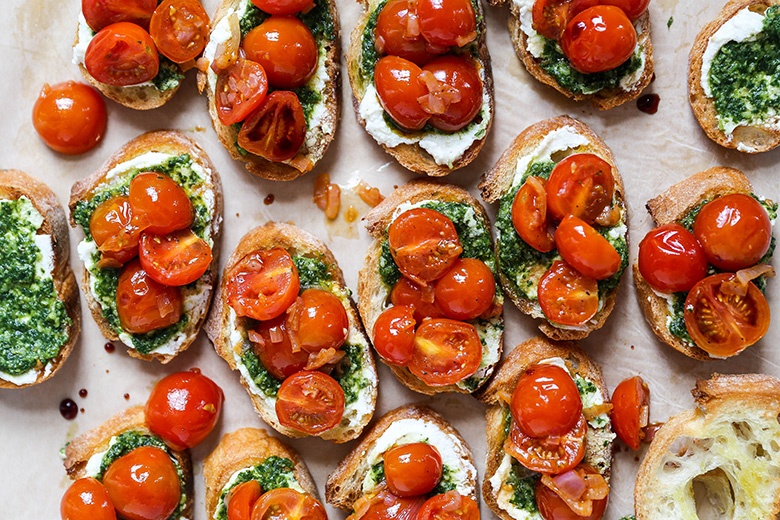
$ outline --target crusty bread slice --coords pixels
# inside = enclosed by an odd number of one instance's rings
[[[51,368],[47,371],[44,365],[36,367],[37,378],[33,383],[18,385],[0,378],[0,388],[21,388],[40,383],[50,378],[57,372],[71,352],[81,330],[81,310],[77,284],[69,262],[70,246],[67,218],[53,191],[43,182],[18,170],[0,170],[0,200],[16,200],[22,197],[27,197],[44,219],[38,234],[50,235],[54,262],[52,278],[59,299],[64,303],[68,316],[72,322],[67,331],[68,340],[61,348],[58,356],[51,361]]]
[[[693,497],[696,485],[707,487],[711,504],[718,509],[717,518],[730,518],[736,520],[775,520],[780,510],[780,425],[780,381],[771,376],[754,374],[736,375],[713,374],[710,380],[698,380],[692,392],[696,403],[696,409],[685,411],[669,419],[657,432],[639,469],[634,494],[637,520],[667,520],[697,518],[697,500]]]
[[[388,412],[364,435],[359,444],[345,457],[328,477],[325,492],[327,502],[345,511],[351,511],[355,503],[363,494],[363,482],[371,468],[367,456],[391,425],[400,421],[409,419],[432,424],[452,441],[457,451],[456,455],[461,460],[474,468],[473,456],[469,447],[458,431],[441,415],[424,405],[407,404]],[[477,487],[476,470],[467,475],[468,484],[474,491],[470,498],[477,500],[476,491]]]
[[[659,226],[676,222],[682,218],[704,201],[728,194],[735,193],[752,194],[751,182],[739,170],[723,167],[715,167],[695,174],[674,185],[647,203],[647,208],[654,222]],[[660,340],[691,358],[702,360],[710,360],[714,359],[705,351],[696,346],[691,345],[670,333],[667,323],[668,309],[667,300],[654,291],[641,274],[636,261],[633,266],[634,280],[638,295],[638,299],[645,316],[653,331]]]
[[[709,138],[721,146],[750,153],[756,153],[770,150],[780,145],[780,128],[765,126],[738,126],[730,137],[720,129],[714,100],[706,95],[702,83],[702,70],[703,58],[711,37],[730,19],[746,7],[761,14],[773,5],[780,5],[780,0],[730,0],[723,8],[716,19],[705,25],[695,40],[689,56],[689,67],[688,78],[689,100],[695,116],[701,127]]]
[[[254,428],[244,428],[224,435],[215,449],[205,459],[203,465],[203,475],[206,493],[205,501],[206,505],[207,518],[211,519],[214,515],[224,488],[236,472],[262,464],[267,459],[274,456],[291,460],[294,465],[293,471],[296,479],[303,489],[314,498],[318,498],[317,489],[305,463],[297,452],[263,430]]]
[[[73,217],[78,201],[91,199],[95,192],[108,181],[105,175],[118,165],[149,152],[157,152],[175,155],[188,154],[194,163],[199,164],[207,174],[209,183],[214,195],[213,213],[212,217],[213,259],[208,271],[203,275],[212,288],[203,311],[196,316],[190,316],[190,321],[184,326],[187,333],[186,338],[174,354],[142,354],[131,348],[127,354],[140,359],[149,360],[157,360],[164,364],[169,362],[179,353],[187,349],[194,340],[206,318],[208,305],[213,294],[213,288],[216,283],[222,225],[223,201],[220,176],[208,156],[194,141],[177,131],[156,131],[143,134],[127,143],[113,154],[96,172],[72,185],[69,207],[71,214],[71,226],[76,227]],[[101,305],[94,297],[90,287],[91,274],[85,266],[81,283],[83,293],[95,320],[104,336],[112,341],[118,341],[119,337],[103,315]]]
[[[492,487],[491,479],[496,473],[505,455],[503,447],[506,439],[505,422],[509,404],[506,400],[511,397],[518,380],[527,368],[544,360],[555,358],[562,358],[570,372],[587,379],[596,385],[605,403],[609,401],[609,395],[599,367],[589,356],[572,342],[554,342],[544,338],[535,337],[525,341],[513,349],[501,364],[490,383],[477,393],[477,398],[491,407],[486,412],[487,428],[486,432],[487,444],[486,467],[483,479],[482,491],[483,499],[493,512],[504,520],[514,520],[498,503],[498,491]],[[609,480],[613,448],[613,438],[611,425],[608,421],[606,428],[597,430],[588,423],[586,437],[586,450],[584,461],[589,463]],[[607,461],[601,467],[594,461]]]
[[[444,202],[453,202],[468,203],[474,210],[480,222],[490,231],[490,224],[487,214],[482,206],[472,195],[462,188],[430,180],[418,179],[399,187],[363,217],[368,232],[374,239],[367,252],[358,280],[358,307],[366,329],[372,337],[375,323],[381,313],[385,310],[389,296],[389,291],[385,286],[378,269],[382,242],[387,239],[387,231],[393,219],[393,215],[400,204],[412,204],[429,200]],[[386,363],[389,368],[402,384],[417,392],[429,395],[448,392],[471,393],[453,384],[439,387],[428,386],[405,367],[401,367]],[[492,372],[494,364],[487,368],[484,383]],[[502,339],[499,343],[499,352],[496,360],[500,359],[500,351],[503,339],[503,332]]]
[[[477,18],[478,41],[477,39],[478,59],[484,68],[484,87],[490,98],[489,122],[484,135],[473,143],[450,167],[438,164],[419,144],[403,144],[393,147],[381,144],[382,148],[391,155],[403,166],[412,171],[434,177],[446,176],[453,171],[469,164],[476,158],[483,146],[492,126],[495,110],[494,92],[491,63],[486,41],[486,26],[483,8],[481,2],[473,2],[474,6],[478,7]],[[360,76],[360,66],[363,58],[362,39],[363,33],[371,15],[371,10],[375,8],[377,3],[373,0],[361,0],[364,10],[351,34],[350,45],[346,58],[348,74],[353,96],[353,104],[359,123],[365,127],[367,122],[360,116],[359,107],[367,88]]]
[[[336,2],[332,0],[328,0],[328,6],[333,22],[334,37],[332,41],[320,39],[317,43],[325,48],[325,67],[328,80],[320,95],[325,99],[326,113],[322,116],[323,126],[316,136],[315,144],[310,147],[307,143],[296,156],[284,162],[273,162],[253,154],[242,155],[236,148],[237,138],[239,131],[235,127],[223,125],[219,120],[214,93],[209,84],[206,68],[199,72],[197,81],[199,91],[206,94],[212,125],[220,141],[230,154],[233,159],[244,162],[247,170],[251,173],[270,180],[290,181],[304,174],[309,170],[301,171],[292,165],[306,159],[312,162],[312,168],[323,158],[327,149],[334,138],[341,111],[340,40],[340,22]],[[222,0],[211,20],[212,32],[221,21],[235,11],[243,0]]]
[[[498,201],[510,191],[516,175],[522,175],[526,172],[516,172],[516,164],[520,158],[533,152],[549,133],[565,127],[571,127],[589,141],[589,146],[576,149],[578,153],[593,153],[604,159],[612,166],[615,185],[615,198],[623,209],[627,228],[629,217],[625,199],[625,188],[612,152],[603,140],[585,124],[568,116],[564,115],[536,123],[519,134],[510,146],[501,156],[493,168],[483,175],[479,188],[485,201],[492,204]],[[606,295],[603,306],[586,325],[586,330],[565,329],[555,326],[543,318],[538,328],[552,340],[575,340],[585,338],[592,332],[602,327],[614,307],[619,286],[610,290]],[[531,316],[538,315],[538,303],[523,297],[515,290],[502,270],[498,271],[503,289],[522,312]],[[500,244],[496,241],[496,257],[500,255]]]
[[[309,233],[290,224],[269,222],[248,232],[240,241],[228,259],[216,298],[212,307],[206,327],[207,334],[218,354],[235,370],[240,370],[234,353],[238,347],[231,341],[231,335],[237,328],[244,342],[249,319],[238,317],[233,327],[231,317],[232,310],[227,301],[224,293],[227,280],[226,274],[244,257],[251,252],[279,247],[288,251],[292,255],[319,259],[328,266],[328,273],[335,284],[349,293],[342,273],[333,254],[324,243]],[[339,425],[318,435],[325,440],[341,443],[357,438],[373,415],[376,403],[377,387],[377,376],[370,345],[355,305],[350,296],[350,305],[345,308],[350,324],[350,331],[347,342],[361,341],[364,346],[362,353],[362,370],[370,388],[370,401],[351,423],[345,410],[344,417]],[[242,374],[239,380],[247,391],[259,416],[275,429],[288,437],[299,438],[308,435],[279,424],[275,409],[276,398],[257,395],[251,391],[250,384]]]

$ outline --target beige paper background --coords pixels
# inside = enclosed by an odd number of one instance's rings
[[[0,71],[0,167],[20,169],[46,180],[66,205],[71,185],[99,167],[118,146],[145,131],[170,127],[187,133],[206,150],[221,174],[226,198],[222,264],[244,232],[270,219],[290,220],[327,241],[338,260],[353,291],[368,239],[360,224],[329,223],[310,201],[316,174],[325,171],[340,185],[359,175],[384,193],[416,176],[399,167],[356,122],[346,79],[343,86],[344,109],[336,140],[314,173],[289,183],[275,183],[250,176],[219,144],[209,122],[205,100],[197,95],[192,71],[173,100],[158,110],[138,113],[107,100],[109,119],[106,137],[96,149],[79,157],[65,157],[52,152],[37,138],[31,123],[31,109],[42,84],[81,78],[71,60],[71,46],[80,0],[3,0]],[[661,94],[660,110],[654,116],[639,112],[633,102],[605,113],[571,102],[529,77],[514,54],[506,28],[507,8],[487,8],[488,39],[495,78],[496,118],[479,158],[447,179],[476,193],[479,179],[521,130],[539,120],[566,113],[589,124],[612,147],[625,182],[630,215],[631,259],[635,259],[637,244],[652,225],[644,207],[646,200],[683,177],[712,166],[725,165],[743,170],[754,183],[756,193],[777,199],[779,151],[751,156],[723,149],[708,140],[695,121],[687,102],[687,54],[699,27],[716,16],[724,0],[652,0],[651,10],[657,79],[646,91]],[[222,418],[215,431],[192,452],[195,474],[195,520],[206,519],[201,464],[223,434],[244,426],[267,427],[255,414],[246,393],[202,333],[190,349],[167,366],[131,359],[120,344],[112,355],[103,350],[104,340],[83,303],[83,332],[71,357],[53,380],[25,390],[0,390],[0,518],[58,518],[59,499],[69,483],[57,453],[67,440],[98,425],[126,406],[144,403],[152,384],[168,373],[197,366],[224,388],[226,398]],[[615,309],[606,326],[581,344],[602,365],[610,392],[620,380],[640,372],[652,390],[651,421],[662,421],[693,404],[690,393],[696,377],[707,377],[713,372],[760,372],[780,376],[780,352],[774,347],[780,324],[776,317],[765,339],[734,360],[705,363],[691,360],[657,341],[642,317],[629,272],[625,275]],[[484,406],[468,396],[427,397],[408,391],[380,364],[380,392],[376,417],[406,402],[425,402],[446,416],[469,440],[481,475],[485,457]],[[612,520],[633,512],[633,484],[640,455],[623,448],[614,461],[612,497],[606,518]],[[327,474],[354,443],[339,447],[318,439],[288,441],[304,456],[322,495]],[[507,302],[505,346],[507,350],[536,333],[535,324]],[[362,8],[351,0],[339,0],[343,48]],[[73,421],[65,421],[58,412],[59,401],[69,396],[86,410]],[[82,231],[71,230],[71,253],[74,270],[82,269],[75,251]],[[773,280],[768,295],[773,312],[780,308],[780,286]],[[208,12],[213,14],[218,0],[202,0]],[[276,197],[272,205],[262,203],[268,193]],[[328,508],[332,518],[345,518],[344,514]],[[77,395],[82,387],[90,392],[84,400]],[[484,518],[495,517],[483,506]]]

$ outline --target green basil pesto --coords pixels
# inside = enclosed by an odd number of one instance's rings
[[[511,464],[511,468],[505,483],[512,487],[513,493],[509,501],[512,505],[531,514],[540,513],[535,498],[535,485],[542,475],[529,471],[513,459]]]
[[[330,284],[332,278],[328,270],[330,267],[321,260],[323,259],[298,256],[294,256],[293,259],[300,281],[301,288],[306,288],[320,286],[326,286]]]
[[[623,517],[619,520],[636,520],[636,519],[635,515],[629,515],[627,516]]]
[[[168,59],[161,55],[160,56],[160,62],[157,75],[151,80],[152,84],[160,91],[166,91],[178,87],[184,78],[184,74],[182,74],[180,67]]]
[[[24,197],[19,199],[0,202],[0,371],[15,376],[19,376],[56,358],[68,339],[68,327],[72,324],[63,301],[59,300],[50,273],[45,273],[38,267],[42,260],[42,252],[33,238],[44,220],[28,198]]]
[[[257,481],[264,492],[280,488],[289,488],[293,486],[299,485],[294,473],[294,463],[289,459],[276,456],[271,456],[266,459],[260,464],[253,467],[241,470],[230,485],[225,487],[222,491],[215,516],[215,520],[227,520],[227,509],[225,506],[225,499],[229,491],[240,484],[253,480]]]

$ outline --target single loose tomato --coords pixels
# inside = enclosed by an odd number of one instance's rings
[[[263,321],[273,319],[287,310],[298,297],[300,282],[297,270],[290,254],[282,248],[274,248],[269,250],[256,251],[245,256],[228,272],[225,290],[228,303],[240,315]]]
[[[572,429],[560,436],[546,437],[533,437],[526,435],[514,420],[510,429],[510,434],[504,445],[504,450],[529,470],[549,474],[557,474],[573,468],[583,459],[585,452],[585,437],[587,429],[587,422],[581,413],[578,420]]]
[[[434,45],[445,47],[457,46],[461,47],[475,40],[477,35],[476,13],[470,0],[416,0],[416,7],[419,20],[419,29],[426,41]]]
[[[227,507],[227,520],[251,520],[251,516],[253,507],[263,493],[262,488],[258,481],[254,480],[249,480],[234,487],[230,490],[225,498],[225,503]]]
[[[595,316],[598,310],[598,285],[596,281],[581,274],[565,262],[557,259],[542,277],[537,290],[539,303],[545,315],[549,320],[560,324],[574,326],[583,324]]]
[[[432,126],[446,132],[454,132],[460,130],[471,122],[479,112],[482,106],[482,81],[472,59],[450,55],[446,55],[437,58],[423,66],[420,79],[427,86],[428,94],[418,101],[423,110],[432,115],[428,121]]]
[[[212,250],[206,241],[194,234],[191,229],[185,229],[162,236],[143,232],[139,250],[139,258],[142,266],[150,277],[161,284],[172,286],[182,286],[196,281],[208,270],[213,258]]]
[[[383,108],[398,125],[408,130],[419,130],[425,126],[430,116],[420,105],[417,99],[428,94],[426,87],[419,78],[422,71],[415,63],[397,56],[385,56],[377,61],[374,72],[374,80],[378,97]]]
[[[319,289],[307,289],[301,295],[301,310],[297,330],[293,329],[297,336],[300,347],[311,353],[315,353],[321,350],[330,348],[339,349],[347,339],[349,331],[349,320],[343,304],[333,293]]]
[[[148,171],[139,174],[130,181],[129,192],[129,200],[134,216],[146,232],[161,235],[165,235],[189,227],[195,218],[192,203],[183,188],[170,177],[160,173]]]
[[[392,289],[390,297],[391,303],[395,306],[408,306],[414,309],[414,319],[417,323],[421,323],[425,318],[438,318],[445,317],[435,300],[435,287],[432,285],[422,286],[404,276],[402,276]]]
[[[766,209],[753,197],[743,194],[729,194],[715,199],[702,207],[694,223],[693,234],[700,242],[709,263],[722,270],[735,271],[755,265],[768,251],[771,241],[771,223]]]
[[[209,34],[209,18],[201,3],[197,0],[164,0],[155,10],[150,23],[149,32],[157,47],[158,51],[175,63],[183,63],[199,56],[206,46]]]
[[[260,360],[265,369],[269,371],[274,378],[281,381],[304,369],[309,358],[309,353],[302,350],[294,350],[289,334],[285,315],[270,320],[260,321],[255,330],[255,334],[250,334],[250,339],[254,344],[254,351]]]
[[[44,84],[33,108],[32,116],[34,128],[46,145],[57,152],[69,155],[81,154],[94,148],[103,137],[106,125],[106,110],[104,100],[95,89],[83,83],[69,81],[52,85]]]
[[[385,452],[383,457],[385,474],[388,487],[393,494],[399,497],[412,497],[427,494],[435,488],[442,476],[442,460],[439,451],[433,446],[426,443],[421,442],[407,444],[395,447]]]
[[[423,322],[418,328],[415,334],[415,346],[412,358],[408,366],[409,370],[426,384],[430,386],[444,386],[456,383],[472,375],[479,367],[482,357],[482,347],[478,334],[472,325],[459,321],[447,319],[431,319]]]
[[[375,48],[382,55],[398,56],[421,66],[432,60],[437,55],[447,51],[447,47],[439,47],[432,45],[425,40],[420,33],[418,19],[414,7],[409,0],[391,0],[385,4],[377,19],[375,34]]]
[[[636,46],[637,38],[636,31],[626,14],[618,7],[607,5],[597,5],[581,12],[569,22],[560,40],[561,48],[573,67],[583,73],[595,73],[614,69],[630,58]]]
[[[279,162],[293,158],[303,146],[306,135],[307,126],[302,106],[296,94],[289,91],[275,91],[265,97],[257,109],[249,115],[242,126],[237,139],[239,145],[248,151],[270,161]]]
[[[705,277],[707,273],[707,260],[702,247],[698,240],[689,231],[679,224],[673,223],[657,227],[648,233],[639,244],[638,267],[643,278],[656,290],[667,293],[689,291],[697,282]]]
[[[384,489],[377,494],[370,496],[365,495],[359,498],[354,506],[354,513],[347,518],[347,520],[417,520],[419,511],[427,499],[421,496],[404,498],[395,496],[388,489]]]
[[[535,497],[540,513],[545,520],[600,520],[603,516],[608,500],[608,496],[603,498],[590,500],[583,497],[574,500],[579,507],[587,509],[586,503],[590,501],[590,513],[584,516],[574,512],[568,504],[553,490],[546,486],[539,479],[535,488]],[[601,477],[592,467],[586,464],[580,464],[575,471],[582,472],[581,478],[588,478],[589,475]],[[586,483],[586,490],[582,492],[587,495],[590,491]],[[602,477],[600,485],[607,486]],[[607,496],[609,492],[608,486],[606,491]]]
[[[299,18],[288,16],[271,16],[247,34],[241,43],[247,58],[262,65],[272,86],[279,89],[292,89],[304,85],[314,73],[317,67],[319,51],[311,30]]]
[[[120,22],[130,22],[147,28],[157,5],[157,0],[81,0],[82,12],[88,25],[96,32],[109,25]]]
[[[599,4],[599,0],[535,0],[532,11],[533,27],[538,33],[547,38],[555,41],[559,40],[569,21],[575,16],[584,10]]]
[[[558,252],[565,261],[583,275],[596,280],[602,280],[610,277],[619,271],[623,260],[611,243],[591,226],[578,217],[570,215],[562,220],[555,232],[555,241]]]
[[[553,170],[545,186],[547,194],[548,211],[556,220],[560,221],[568,215],[573,215],[583,220],[589,224],[593,224],[598,216],[612,203],[614,192],[614,179],[611,165],[598,155],[587,153],[569,155],[558,163]]]
[[[414,334],[416,322],[411,307],[402,305],[393,305],[379,316],[374,326],[373,335],[373,344],[378,354],[385,360],[397,366],[407,366],[412,359],[414,348]]]
[[[181,496],[181,485],[176,468],[169,455],[158,447],[144,446],[135,449],[111,463],[104,474],[103,481],[113,504],[120,516],[127,520],[167,520],[179,504]]]
[[[462,495],[455,490],[451,490],[443,494],[436,495],[428,499],[423,506],[418,515],[418,520],[480,520],[480,514],[478,506],[475,500],[471,497]]]
[[[117,312],[121,326],[126,331],[133,334],[139,334],[166,327],[179,322],[183,311],[183,299],[179,288],[162,285],[151,278],[142,268],[140,262],[136,259],[127,264],[123,267],[118,280],[116,300],[117,306]]]
[[[309,495],[290,488],[278,488],[269,491],[262,495],[253,508],[251,520],[327,520],[327,515],[321,503]]]
[[[108,26],[100,30],[89,43],[85,54],[84,65],[89,73],[99,82],[114,86],[129,86],[141,84],[151,80],[157,75],[159,68],[159,56],[154,42],[148,32],[138,25],[127,22],[120,22]]]
[[[545,188],[545,178],[530,176],[517,192],[513,200],[511,215],[514,228],[522,240],[540,252],[548,252],[554,250],[555,242],[552,233],[548,230],[547,209],[547,196]]]
[[[60,508],[62,520],[116,520],[116,512],[105,487],[95,479],[88,476],[74,481],[62,497]]]
[[[538,364],[530,367],[521,375],[514,389],[510,407],[513,418],[523,433],[531,437],[543,437],[564,435],[576,425],[582,413],[583,406],[578,389],[571,376],[559,366],[546,364]]]
[[[239,58],[237,62],[222,70],[218,74],[215,89],[215,103],[220,122],[225,125],[231,125],[243,121],[254,110],[259,107],[266,96],[268,87],[268,80],[264,69],[260,64],[250,60]]]
[[[90,218],[89,231],[101,252],[101,261],[105,266],[118,267],[131,260],[138,254],[140,237],[142,229],[137,220],[133,218],[133,212],[127,196],[116,196],[101,203],[95,210]]]
[[[624,12],[632,21],[638,19],[647,10],[650,0],[600,0],[600,4],[605,5],[612,5],[621,8]]]
[[[402,273],[412,280],[424,286],[444,275],[460,255],[462,249],[456,229],[452,221],[442,213],[428,208],[415,208],[402,213],[389,225],[388,238],[391,255]]]
[[[495,294],[496,283],[493,274],[488,266],[480,260],[469,258],[458,258],[450,269],[436,282],[435,295],[437,305],[447,317],[458,320],[469,320],[479,317],[491,308]]]
[[[611,400],[613,406],[612,415],[612,422],[615,432],[622,441],[634,450],[638,450],[644,435],[643,429],[648,423],[650,395],[648,387],[641,377],[637,376],[621,381],[614,391]]]
[[[344,391],[335,379],[319,371],[301,371],[285,380],[280,387],[275,407],[279,422],[283,426],[311,435],[315,435],[331,429],[340,423],[344,412],[345,398]]]
[[[307,12],[313,8],[315,4],[313,0],[252,0],[252,3],[257,7],[266,13],[273,15],[291,15],[296,14],[299,12]]]

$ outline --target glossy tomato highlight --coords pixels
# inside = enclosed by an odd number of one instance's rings
[[[679,224],[673,223],[657,227],[647,234],[639,244],[638,265],[640,273],[650,286],[659,291],[667,293],[688,291],[700,280],[706,276],[708,265],[702,246],[692,233]]]
[[[55,151],[68,155],[74,155],[84,153],[95,147],[104,135],[107,117],[104,100],[95,89],[85,84],[72,81],[52,85],[44,84],[33,108],[32,116],[34,128],[46,145]]]

